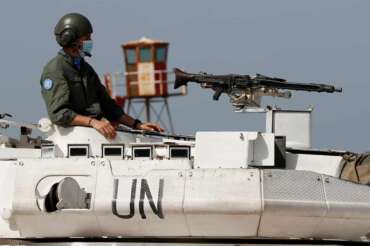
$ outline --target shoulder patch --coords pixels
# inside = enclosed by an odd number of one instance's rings
[[[45,79],[42,83],[42,85],[43,89],[48,90],[50,90],[53,86],[53,81],[50,79]]]

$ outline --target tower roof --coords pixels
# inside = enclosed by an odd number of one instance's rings
[[[156,40],[145,37],[140,38],[142,39],[130,41],[121,45],[124,47],[130,47],[135,46],[150,45],[161,44],[168,45],[168,42],[167,42],[160,40]]]

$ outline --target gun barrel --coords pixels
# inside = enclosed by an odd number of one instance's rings
[[[271,80],[261,80],[257,82],[262,86],[270,87],[274,88],[291,90],[304,91],[326,92],[328,93],[341,92],[342,92],[342,88],[336,88],[335,86],[327,84],[317,83],[307,83],[287,82],[283,82]]]

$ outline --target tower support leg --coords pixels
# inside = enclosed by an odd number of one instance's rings
[[[128,99],[127,108],[126,113],[129,114],[130,114],[130,112],[132,105],[131,99]]]
[[[150,114],[151,116],[150,111],[150,100],[151,99],[147,98],[146,97],[145,102],[146,117],[146,121],[149,122],[150,122]]]
[[[176,133],[173,131],[175,131],[174,128],[171,115],[169,106],[167,98],[164,98],[164,103],[166,108],[168,120],[169,120],[170,128],[172,134]]]

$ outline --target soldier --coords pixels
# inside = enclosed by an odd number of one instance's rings
[[[102,85],[98,76],[92,67],[85,61],[84,57],[90,57],[93,44],[91,37],[93,30],[90,21],[83,15],[76,13],[71,13],[62,17],[55,27],[54,34],[58,43],[62,48],[57,55],[44,67],[41,79],[42,95],[44,99],[50,119],[54,124],[60,125],[65,127],[72,126],[84,126],[93,127],[107,138],[112,139],[117,135],[114,126],[118,123],[126,125],[134,129],[163,132],[164,131],[158,124],[152,123],[144,123],[127,115],[123,111],[108,94],[104,86]]]

